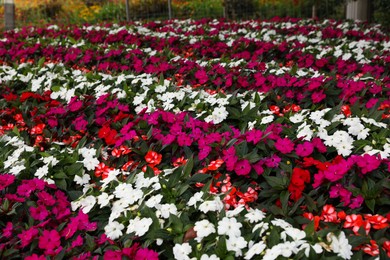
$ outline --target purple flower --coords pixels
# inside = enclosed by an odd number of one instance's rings
[[[80,116],[76,118],[72,123],[74,126],[75,130],[79,131],[83,131],[87,130],[88,121],[85,120],[84,116]]]
[[[271,156],[271,157],[265,159],[264,162],[266,166],[270,168],[274,168],[278,167],[279,163],[281,162],[281,158],[275,154],[274,154],[272,155]]]
[[[361,207],[361,206],[364,201],[364,199],[362,195],[358,195],[358,196],[354,198],[351,200],[351,204],[348,206],[352,209],[358,208]]]
[[[0,177],[0,191],[1,191],[13,183],[15,179],[15,176],[11,174],[1,174]]]
[[[306,157],[312,154],[313,150],[314,150],[314,146],[311,142],[307,141],[302,144],[298,144],[295,150],[297,155],[302,157]]]
[[[248,160],[244,159],[241,160],[240,160],[235,164],[235,168],[234,169],[237,175],[247,175],[249,174],[251,170],[251,166]]]
[[[275,148],[280,152],[284,154],[291,153],[294,149],[294,144],[290,139],[286,138],[279,138],[275,143]]]
[[[140,260],[158,260],[158,253],[152,250],[150,250],[146,248],[142,248],[138,250],[135,256],[135,259]]]
[[[83,103],[83,102],[77,99],[79,98],[75,96],[73,97],[72,97],[70,102],[68,106],[69,110],[73,112],[76,112],[77,111],[82,107]]]

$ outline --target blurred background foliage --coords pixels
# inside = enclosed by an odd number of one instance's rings
[[[277,16],[282,17],[300,17],[305,18],[312,17],[312,7],[315,2],[317,5],[317,14],[318,18],[341,19],[345,18],[345,12],[346,0],[171,0],[172,6],[172,18],[194,18],[194,19],[206,17],[217,18],[224,17],[232,19],[244,19],[255,18],[266,19]],[[79,24],[83,23],[110,22],[120,22],[126,20],[126,9],[125,0],[14,0],[16,8],[16,22],[17,26],[41,24],[46,23],[72,23]],[[130,8],[130,19],[135,20],[162,19],[168,19],[168,0],[128,0]],[[390,0],[372,0],[374,8],[372,15],[372,21],[390,27]],[[4,13],[3,5],[0,6],[0,16],[3,17]],[[0,26],[4,26],[3,22]]]

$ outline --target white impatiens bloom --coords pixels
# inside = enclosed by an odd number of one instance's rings
[[[219,124],[220,123],[227,118],[228,114],[228,113],[225,107],[221,106],[223,107],[218,107],[213,110],[212,114],[208,116],[204,119],[207,123],[212,122],[215,124]]]
[[[238,256],[242,256],[242,249],[243,249],[247,246],[248,242],[242,237],[241,236],[237,237],[229,237],[226,241],[226,247],[228,251],[231,251],[235,252],[235,256],[238,257]]]
[[[175,204],[162,204],[160,209],[159,210],[161,217],[167,219],[169,218],[170,214],[175,215],[179,214],[178,213],[177,208]]]
[[[245,216],[246,220],[252,224],[260,221],[264,219],[265,217],[265,213],[258,209],[254,209],[250,208]]]
[[[213,224],[207,220],[202,220],[195,223],[194,230],[195,230],[197,235],[196,239],[199,243],[205,237],[206,237],[211,234],[216,232],[216,230]]]
[[[109,204],[110,200],[114,198],[114,195],[110,194],[110,196],[108,193],[102,192],[97,198],[97,202],[100,206],[100,208],[107,206]]]
[[[245,255],[244,259],[248,260],[252,259],[255,255],[259,255],[265,250],[266,246],[267,245],[263,242],[265,241],[261,241],[257,243],[253,244],[252,240],[250,243],[249,241],[249,249],[245,254]]]
[[[146,206],[150,208],[157,208],[161,201],[163,197],[161,194],[157,194],[159,195],[155,195],[149,198],[145,203]]]
[[[83,161],[82,161],[85,168],[90,171],[94,170],[99,164],[100,163],[98,159],[94,157],[85,157]]]
[[[313,246],[308,243],[303,243],[298,249],[299,251],[304,250],[305,256],[308,257],[309,257],[310,253],[311,248],[312,249],[314,250],[316,254],[321,254],[323,251],[323,249],[320,244],[316,243],[318,244],[313,245]]]
[[[205,193],[201,191],[196,193],[189,199],[189,201],[187,203],[188,206],[193,206],[198,202],[203,202],[203,199],[202,198],[204,194]]]
[[[266,124],[270,123],[274,121],[274,116],[272,115],[267,116],[263,117],[260,123],[261,124]]]
[[[81,175],[83,176],[75,175],[74,180],[75,183],[79,185],[84,185],[89,184],[90,179],[91,181],[91,176],[87,174],[85,174]]]
[[[49,171],[48,166],[49,165],[45,165],[41,167],[37,169],[37,170],[34,175],[38,178],[42,179],[42,178],[46,177]]]
[[[346,237],[344,232],[341,232],[338,237],[333,233],[328,233],[327,238],[328,242],[332,242],[330,246],[333,252],[338,254],[338,256],[344,259],[351,259],[352,255],[353,255],[352,251],[352,247],[349,243],[347,238]]]
[[[218,234],[221,235],[226,235],[232,238],[241,236],[241,232],[240,228],[242,227],[242,223],[239,222],[238,223],[236,218],[232,218],[224,217],[223,219],[218,222]]]
[[[192,249],[189,243],[185,243],[181,244],[175,244],[175,246],[173,248],[173,253],[176,260],[190,260],[190,257],[188,256],[192,251]]]
[[[110,222],[106,225],[104,229],[107,236],[109,238],[113,240],[117,239],[118,238],[123,235],[122,230],[124,229],[124,225],[116,221],[112,221],[114,222]]]
[[[96,198],[92,195],[90,195],[86,197],[81,199],[79,202],[83,213],[87,214],[93,208],[96,203]]]
[[[301,230],[294,228],[286,228],[281,234],[281,240],[282,238],[285,242],[287,240],[287,236],[294,240],[295,241],[304,239],[306,237],[306,233],[302,230]]]
[[[220,258],[216,255],[214,254],[210,256],[206,255],[208,254],[203,254],[200,259],[201,260],[220,260]]]
[[[140,237],[146,234],[146,233],[149,229],[153,221],[151,218],[141,218],[137,216],[136,218],[129,221],[129,223],[126,234],[135,233],[135,235]]]
[[[115,189],[113,193],[114,194],[116,198],[127,198],[129,194],[133,192],[134,189],[133,188],[131,184],[124,183],[120,183]]]
[[[41,160],[46,164],[51,164],[51,166],[54,166],[58,164],[59,162],[59,160],[53,156],[47,156],[49,157],[45,157]]]
[[[241,212],[244,210],[244,205],[239,205],[239,206],[232,210],[226,211],[226,217],[231,218],[236,216]]]
[[[223,203],[218,196],[214,198],[215,199],[211,201],[209,200],[205,201],[199,205],[199,210],[203,212],[204,213],[206,213],[210,211],[221,211],[224,207]]]
[[[253,227],[252,232],[254,232],[259,229],[260,229],[259,236],[260,236],[264,233],[269,229],[269,223],[264,222],[260,222],[262,223],[257,224]]]
[[[276,226],[278,226],[284,229],[291,228],[292,228],[292,225],[284,220],[280,219],[275,219],[271,221],[272,224]]]

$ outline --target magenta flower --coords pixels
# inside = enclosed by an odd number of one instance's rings
[[[198,70],[195,74],[195,77],[198,81],[201,85],[202,84],[206,83],[209,79],[205,70],[201,69],[202,70]]]
[[[56,201],[53,196],[48,193],[49,192],[44,191],[40,191],[37,195],[38,199],[39,199],[38,203],[41,203],[46,206],[52,206],[54,205]]]
[[[234,146],[231,146],[231,147],[223,151],[223,155],[222,159],[224,160],[226,165],[226,169],[229,171],[233,171],[235,167],[236,162],[238,161],[238,156],[237,158]]]
[[[302,144],[298,144],[295,150],[297,155],[301,157],[306,157],[312,154],[313,150],[314,150],[314,146],[311,142],[307,141]]]
[[[235,164],[235,168],[234,169],[237,175],[247,175],[249,174],[251,170],[251,166],[248,160],[244,159],[241,160],[240,160]]]
[[[30,214],[35,220],[42,221],[46,219],[49,215],[49,213],[47,209],[42,205],[37,206],[39,207],[31,207],[29,208]]]
[[[352,209],[355,209],[361,207],[361,206],[364,201],[364,199],[362,195],[358,195],[358,196],[354,198],[351,200],[351,204],[348,206]]]
[[[122,253],[121,251],[117,251],[107,250],[104,255],[103,258],[105,260],[122,260]]]
[[[152,250],[150,250],[146,248],[142,248],[138,250],[135,256],[135,259],[140,260],[158,260],[158,253]]]
[[[30,256],[28,256],[25,258],[23,259],[28,260],[46,260],[46,257],[44,255],[40,255],[34,254]]]
[[[83,245],[84,241],[82,237],[80,236],[82,235],[78,235],[76,239],[72,242],[70,250],[73,248],[78,247]]]
[[[263,164],[265,164],[261,161],[260,161],[257,163],[252,165],[253,168],[259,176],[260,175],[264,172]]]
[[[21,246],[24,247],[25,247],[31,243],[33,239],[37,236],[39,232],[38,231],[35,227],[31,227],[31,228],[27,230],[23,230],[18,236],[20,238],[21,242]]]
[[[12,235],[13,227],[13,223],[11,222],[7,222],[6,226],[5,227],[2,231],[3,234],[1,235],[4,236],[6,238],[10,238]]]
[[[68,105],[69,110],[73,112],[76,112],[77,111],[82,107],[83,103],[82,101],[78,100],[78,98],[79,97],[76,96],[72,97],[69,104]]]
[[[326,96],[323,92],[323,90],[321,90],[317,92],[313,92],[311,96],[311,98],[314,104],[320,103],[320,102],[326,98]]]
[[[60,240],[61,238],[59,233],[55,230],[44,230],[39,238],[38,248],[48,250],[53,250],[59,247],[61,243]]]
[[[180,133],[177,137],[177,141],[179,146],[190,146],[192,143],[192,139],[187,135],[183,133]]]
[[[11,174],[1,174],[0,177],[0,191],[1,191],[13,183],[15,179],[15,176]]]
[[[263,132],[260,130],[254,129],[252,130],[247,132],[246,134],[246,138],[247,142],[254,142],[252,143],[256,145],[260,140],[261,140],[263,136]]]
[[[83,131],[87,130],[88,121],[86,121],[83,115],[78,117],[71,123],[73,124],[76,131]]]
[[[275,154],[271,155],[271,157],[265,159],[264,162],[267,167],[274,168],[278,167],[279,163],[281,162],[281,158]]]
[[[380,166],[381,162],[381,160],[377,157],[373,155],[365,154],[359,159],[361,160],[357,160],[357,165],[361,168],[361,172],[364,174],[365,174],[372,171],[376,169]]]
[[[17,187],[17,194],[20,196],[26,197],[30,197],[30,195],[34,190],[35,192],[35,188],[33,187],[28,183],[23,183]]]
[[[337,164],[331,165],[324,171],[324,174],[325,178],[332,182],[339,180],[344,177],[344,176],[348,171],[349,169],[345,160],[342,160],[341,162]]]
[[[294,144],[290,139],[286,138],[279,138],[275,143],[275,148],[280,152],[284,154],[291,153],[294,149]]]

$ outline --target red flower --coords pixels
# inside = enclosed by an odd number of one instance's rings
[[[291,198],[295,201],[299,200],[301,198],[303,190],[305,189],[305,183],[309,183],[310,181],[310,171],[299,168],[294,168],[293,171],[288,189],[291,194]]]
[[[159,164],[161,164],[160,163],[162,159],[162,155],[154,151],[148,151],[148,153],[144,157],[146,161],[149,165],[149,166],[153,167]]]
[[[207,170],[215,171],[216,170],[225,162],[221,159],[216,159],[218,160],[212,161],[210,162],[207,168]]]

